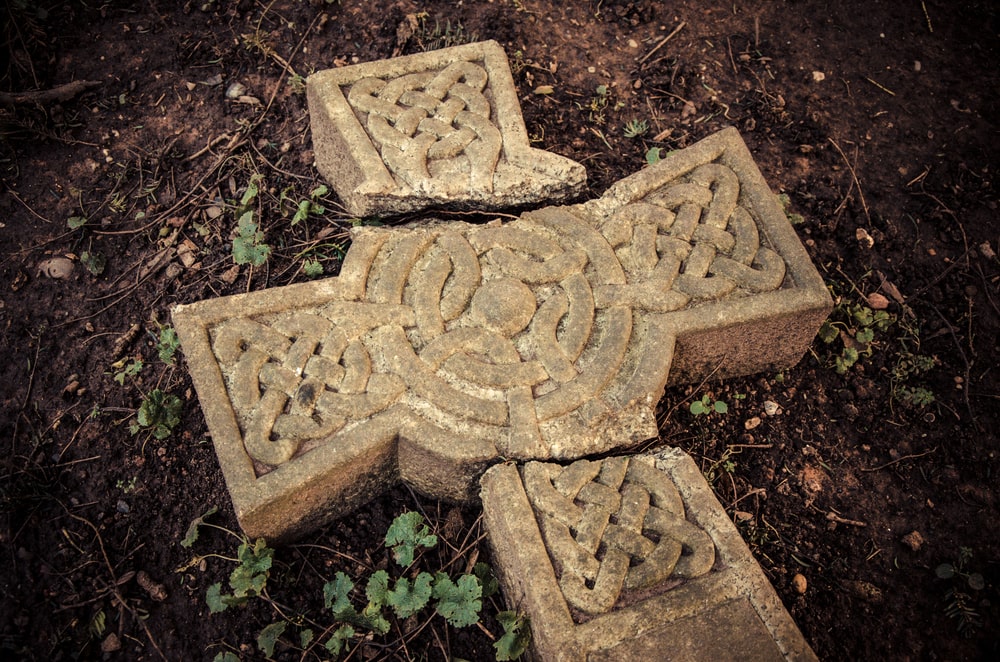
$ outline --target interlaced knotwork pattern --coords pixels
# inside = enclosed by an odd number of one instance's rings
[[[362,115],[367,131],[379,149],[385,163],[392,172],[415,190],[448,186],[448,179],[464,173],[469,186],[488,192],[493,190],[493,176],[500,153],[502,139],[500,131],[491,120],[491,105],[484,93],[488,83],[488,74],[484,68],[473,62],[456,62],[439,71],[411,73],[389,80],[369,78],[355,82],[347,96],[349,104]]]
[[[588,615],[605,613],[613,608],[623,592],[654,588],[671,578],[691,579],[708,573],[714,564],[715,547],[707,533],[686,519],[682,498],[668,476],[641,459],[617,457],[599,461],[580,460],[568,466],[533,462],[524,466],[524,486],[535,512],[564,596],[571,606]]]

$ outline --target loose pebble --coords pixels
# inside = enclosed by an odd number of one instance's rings
[[[915,530],[902,537],[902,542],[910,548],[913,552],[919,551],[925,540],[918,531]]]
[[[245,95],[246,91],[246,86],[238,82],[234,82],[227,88],[225,95],[228,99],[236,100]]]
[[[867,296],[867,300],[870,307],[875,310],[883,310],[887,308],[889,304],[889,300],[884,295],[877,293],[872,293]]]
[[[824,81],[826,77],[824,72],[820,71],[812,71],[812,80],[817,83]]]
[[[101,643],[100,649],[104,653],[113,653],[118,651],[122,648],[121,643],[118,637],[115,633],[110,633]]]
[[[64,257],[53,257],[43,261],[37,266],[40,273],[47,277],[58,280],[67,278],[73,273],[74,267],[73,261]]]
[[[792,579],[792,586],[795,591],[800,595],[804,595],[807,590],[807,580],[801,573],[797,573]]]
[[[744,426],[746,430],[751,430],[759,426],[762,422],[760,417],[754,416],[744,422]]]
[[[773,416],[778,415],[781,411],[781,407],[775,402],[770,400],[764,401],[764,411],[767,416]]]

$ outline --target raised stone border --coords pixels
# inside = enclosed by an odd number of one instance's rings
[[[409,212],[435,206],[454,206],[495,209],[563,199],[581,192],[587,178],[584,168],[577,162],[530,146],[506,55],[497,42],[485,41],[413,55],[317,72],[307,78],[307,94],[317,168],[339,195],[349,213],[360,216]]]
[[[533,658],[541,662],[652,660],[683,662],[817,660],[691,458],[677,448],[653,455],[577,462],[567,467],[548,463],[504,464],[489,469],[481,480],[484,520],[507,605],[530,617]]]
[[[614,185],[602,198],[580,205],[543,208],[506,224],[431,223],[415,228],[357,228],[339,277],[176,307],[172,314],[241,525],[250,537],[288,538],[345,514],[400,479],[433,498],[473,500],[483,470],[504,458],[518,460],[570,459],[629,447],[656,435],[654,409],[665,384],[788,368],[798,362],[831,307],[829,294],[735,129],[715,134]]]

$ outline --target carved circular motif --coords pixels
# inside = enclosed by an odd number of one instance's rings
[[[473,296],[471,307],[473,316],[486,327],[504,336],[511,337],[525,329],[531,321],[536,311],[535,297],[530,288],[521,281],[508,277],[504,277],[484,282]]]

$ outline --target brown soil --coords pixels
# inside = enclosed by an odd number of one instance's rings
[[[221,509],[210,521],[235,530],[235,520],[185,365],[160,362],[154,340],[174,304],[305,280],[303,258],[318,258],[326,275],[336,275],[349,223],[328,194],[326,214],[292,226],[280,193],[302,200],[321,181],[314,170],[305,100],[292,75],[475,39],[496,39],[510,54],[529,132],[536,145],[580,161],[590,172],[589,198],[643,165],[649,148],[679,149],[729,124],[740,128],[774,191],[787,195],[796,228],[839,302],[839,339],[821,342],[792,370],[668,391],[662,402],[661,444],[678,445],[696,457],[815,652],[827,660],[963,660],[1000,658],[998,475],[1000,309],[997,208],[999,19],[992,2],[704,1],[659,2],[519,0],[428,2],[402,0],[80,3],[6,2],[3,93],[50,89],[75,80],[100,84],[62,100],[0,99],[2,193],[0,204],[0,437],[9,444],[0,473],[2,657],[25,659],[210,659],[223,651],[258,660],[257,635],[269,622],[306,615],[318,637],[333,622],[322,606],[322,585],[341,569],[357,579],[389,563],[381,540],[389,521],[404,510],[422,508],[444,542],[422,562],[457,570],[488,557],[475,507],[462,510],[397,489],[300,543],[277,550],[265,600],[209,616],[204,592],[232,571],[237,541],[222,531],[207,528],[191,550],[179,545],[190,522],[212,505]],[[483,626],[454,630],[432,615],[395,622],[388,636],[352,644],[352,659],[492,659],[498,600],[484,607]],[[232,268],[233,207],[255,172],[264,176],[258,206],[272,254],[264,268]],[[157,388],[183,399],[182,423],[164,440],[128,429],[145,394]],[[894,320],[865,343],[864,325],[847,306],[883,306]],[[278,642],[275,659],[321,659],[321,647],[300,652],[297,623]],[[687,405],[704,394],[729,404],[728,413],[693,417]],[[860,351],[859,361],[839,375],[834,364],[846,346]],[[116,382],[122,359],[143,359],[142,372]],[[81,260],[85,253],[107,259],[101,275],[91,275]],[[941,580],[934,569],[961,559],[963,575]],[[645,135],[625,138],[622,128],[632,119],[649,123]],[[69,276],[45,275],[57,257],[69,257]],[[166,597],[137,583],[138,570],[164,586]],[[236,81],[257,101],[225,98]],[[197,262],[186,266],[175,248],[192,247]],[[969,588],[971,573],[983,575],[985,588]]]

